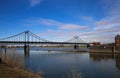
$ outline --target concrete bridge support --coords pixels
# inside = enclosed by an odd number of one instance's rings
[[[25,45],[24,48],[24,52],[25,58],[29,58],[29,45]]]
[[[74,49],[78,49],[79,47],[79,46],[75,44],[74,47]]]
[[[29,67],[29,62],[30,50],[29,44],[25,44],[24,47],[24,53],[25,65],[26,68]]]
[[[0,59],[0,64],[1,62],[1,57]]]

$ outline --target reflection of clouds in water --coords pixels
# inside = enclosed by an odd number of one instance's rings
[[[80,58],[78,54],[74,54],[73,56],[74,60],[74,62],[72,66],[72,70],[71,68],[70,73],[68,73],[67,78],[84,78],[84,75],[78,70],[78,66],[77,66],[79,61],[79,57]]]
[[[68,75],[67,73],[67,77],[62,77],[65,78],[84,78],[84,76],[81,72],[74,70],[72,70]]]
[[[53,56],[57,57],[58,56],[64,56],[70,54],[69,52],[65,52],[57,51],[31,51],[30,56],[31,54],[33,58],[33,56],[38,57],[44,57],[48,56],[46,57],[51,56],[52,57]]]
[[[83,74],[75,70],[72,70],[71,72],[71,76],[68,78],[83,78],[82,75]]]

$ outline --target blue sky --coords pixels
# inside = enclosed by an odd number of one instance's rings
[[[80,38],[86,42],[92,42],[96,41],[103,42],[114,42],[114,36],[118,34],[120,34],[120,0],[0,0],[0,38],[10,36],[10,35],[22,32],[26,30],[29,30],[34,33],[38,35],[42,38],[44,38],[51,41],[65,41],[70,39],[75,36],[79,36]]]

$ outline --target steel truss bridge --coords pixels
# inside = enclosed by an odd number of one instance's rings
[[[67,41],[63,42],[55,42],[44,39],[29,31],[24,31],[24,32],[11,36],[5,38],[1,38],[0,41],[0,46],[15,45],[29,45],[27,44],[32,45],[36,46],[35,45],[37,46],[38,45],[88,45],[88,43],[86,43],[81,39],[77,36]]]

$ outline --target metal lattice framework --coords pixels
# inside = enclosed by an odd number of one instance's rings
[[[23,42],[21,41],[26,42],[51,42],[47,40],[40,37],[33,33],[29,31],[24,31],[24,32],[11,36],[4,38],[0,39],[0,41],[18,41]]]
[[[85,43],[79,36],[75,36],[75,37],[65,42],[72,43]]]
[[[72,45],[77,44],[82,45],[86,45],[89,43],[85,43],[82,39],[77,36],[76,36],[73,38],[65,42],[55,42],[49,41],[40,37],[33,33],[29,31],[24,31],[24,32],[11,36],[4,38],[0,39],[0,45],[25,45],[23,44],[27,45],[25,44],[36,45],[45,45],[43,44],[48,45],[69,45],[67,44],[71,45],[70,44]]]

